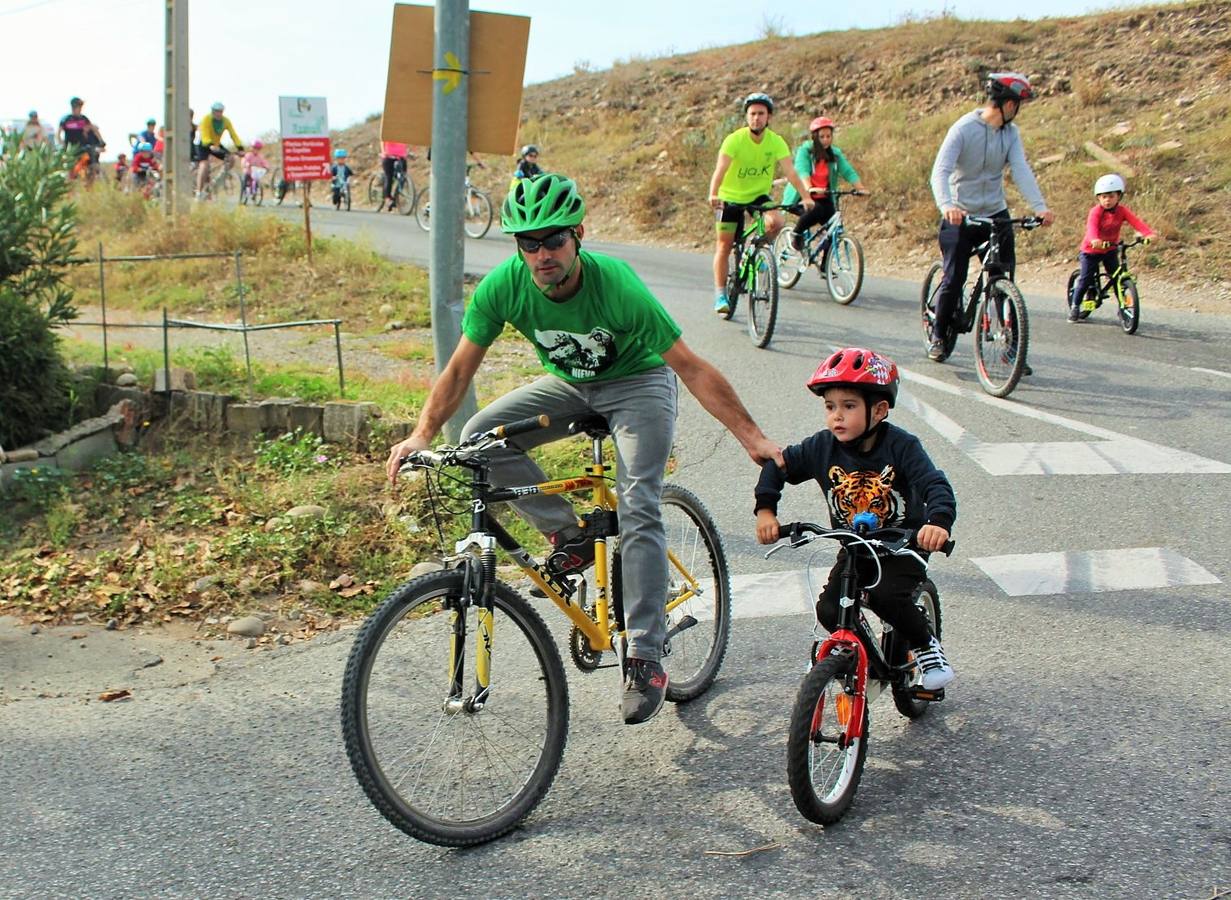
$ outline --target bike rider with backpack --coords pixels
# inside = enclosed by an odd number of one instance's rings
[[[1033,99],[1034,92],[1026,76],[1014,72],[990,72],[985,83],[986,105],[961,117],[949,130],[935,158],[930,179],[934,200],[942,216],[938,239],[943,258],[943,277],[938,295],[928,357],[937,363],[946,359],[944,336],[954,314],[968,273],[970,258],[976,248],[989,238],[989,226],[964,224],[966,214],[1008,220],[1010,216],[1004,191],[1004,169],[1009,168],[1015,184],[1045,226],[1054,222],[1025,154],[1015,119],[1022,106]],[[1015,270],[1014,233],[1010,226],[1000,229],[1002,261],[1012,279]],[[1032,374],[1028,365],[1024,374]]]

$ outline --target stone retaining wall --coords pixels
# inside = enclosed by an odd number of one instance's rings
[[[230,395],[194,390],[173,390],[169,395],[101,381],[93,388],[94,407],[107,412],[25,448],[0,452],[0,490],[11,480],[18,469],[46,466],[76,471],[87,467],[100,458],[135,445],[144,425],[170,416],[171,426],[218,434],[223,432],[248,437],[280,435],[297,429],[353,450],[367,450],[376,432],[382,445],[398,441],[409,435],[414,424],[406,422],[380,422],[381,412],[376,404],[368,402],[334,401],[318,404],[305,403],[296,398],[276,398],[246,403]],[[192,381],[172,371],[172,384],[188,384]],[[109,378],[113,373],[92,373]]]

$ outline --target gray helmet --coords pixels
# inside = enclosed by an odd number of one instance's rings
[[[743,111],[746,112],[751,105],[758,104],[764,105],[771,114],[774,112],[774,101],[769,95],[763,92],[754,92],[745,97],[742,103]]]

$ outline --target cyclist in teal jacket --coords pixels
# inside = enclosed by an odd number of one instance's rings
[[[814,119],[810,125],[811,139],[799,146],[794,157],[794,166],[807,187],[815,203],[812,209],[802,212],[794,225],[791,237],[792,247],[797,251],[803,250],[803,233],[808,229],[828,222],[835,212],[835,203],[830,195],[838,189],[839,179],[849,182],[857,191],[867,192],[860,178],[841,150],[833,144],[835,127],[832,119],[822,116]],[[796,205],[800,199],[800,192],[788,183],[783,200],[783,204]]]

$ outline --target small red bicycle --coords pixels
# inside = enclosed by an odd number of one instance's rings
[[[881,623],[878,638],[862,609],[867,591],[879,582],[879,556],[914,556],[926,569],[927,563],[911,546],[915,531],[901,528],[873,528],[877,518],[868,512],[855,516],[855,530],[831,529],[810,523],[792,523],[779,530],[788,543],[771,548],[767,556],[785,547],[799,548],[820,537],[836,540],[848,550],[842,575],[838,630],[813,643],[811,666],[800,687],[792,710],[787,749],[787,772],[792,797],[803,817],[825,826],[839,821],[850,807],[862,775],[869,736],[868,704],[889,688],[898,711],[911,720],[924,715],[930,703],[943,700],[944,690],[927,691],[918,686],[918,672],[905,641],[900,639],[888,623]],[[939,639],[941,627],[940,600],[934,583],[924,579],[914,600],[924,613],[933,634]],[[862,552],[870,555],[877,565],[877,583],[858,588],[856,562]],[[941,549],[947,555],[953,550],[952,540]]]

